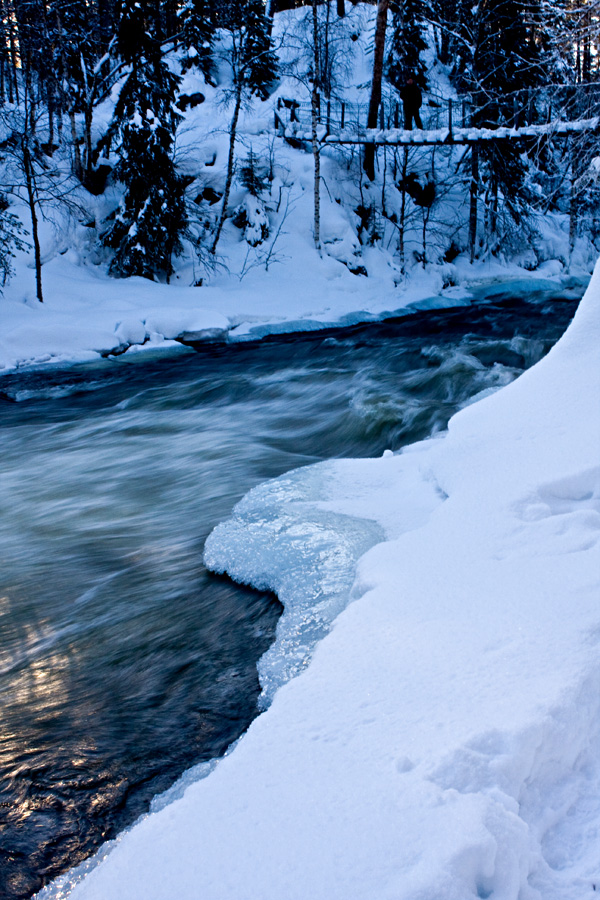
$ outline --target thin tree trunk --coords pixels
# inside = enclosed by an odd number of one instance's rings
[[[406,193],[403,186],[401,193],[401,204],[399,230],[398,248],[402,271],[404,272],[405,260],[404,235],[405,229],[406,205]],[[404,184],[406,178],[408,166],[408,147],[403,147],[403,159],[401,173],[402,184]]]
[[[498,183],[498,179],[495,174],[492,180],[491,212],[490,221],[491,233],[495,239],[498,229],[498,191],[499,187]]]
[[[427,229],[431,208],[423,208],[422,211],[423,220],[422,231],[422,246],[423,250],[422,259],[422,267],[426,269],[427,261]]]
[[[84,142],[85,178],[88,185],[91,179],[93,166],[92,132],[94,91],[90,85],[87,68],[83,54],[80,54],[80,60],[85,92],[84,97]]]
[[[75,113],[72,105],[69,106],[69,115],[71,130],[71,136],[74,156],[73,171],[77,179],[81,182],[83,179],[83,171],[80,147],[78,140]]]
[[[367,129],[376,128],[379,108],[381,103],[381,93],[388,8],[389,8],[389,0],[378,0],[376,26],[374,42],[374,59],[372,83],[367,122]],[[363,168],[370,181],[374,180],[375,174],[375,144],[365,144]]]
[[[317,88],[313,85],[311,109],[312,141],[312,149],[314,164],[314,241],[316,250],[321,252],[320,229],[320,151],[318,143],[317,129],[319,110],[319,93]]]
[[[225,220],[230,193],[232,184],[235,158],[235,146],[237,126],[241,106],[242,94],[242,86],[240,80],[236,88],[235,103],[234,110],[230,128],[230,137],[228,163],[226,182],[223,198],[222,207],[213,242],[210,252],[214,255],[215,254]]]
[[[10,32],[10,48],[12,65],[16,103],[19,104],[20,100],[19,96],[17,68],[17,56],[14,26],[11,19]],[[13,103],[12,90],[10,96],[10,102]]]
[[[575,246],[577,236],[579,213],[579,201],[576,183],[578,175],[575,156],[573,145],[573,138],[569,135],[570,176],[570,197],[569,220],[569,266]]]
[[[53,104],[52,100],[48,100],[48,155],[51,156],[53,155],[54,136],[54,111]]]
[[[314,241],[316,250],[321,253],[320,226],[320,149],[318,145],[317,129],[320,107],[320,95],[319,91],[320,79],[320,55],[317,0],[312,0],[313,44],[313,83],[311,97],[311,113],[312,149],[314,164]]]
[[[85,158],[85,175],[86,181],[89,185],[91,179],[93,167],[92,129],[93,117],[93,108],[91,103],[86,97],[84,112],[84,136]]]
[[[478,203],[479,181],[479,146],[474,142],[471,152],[471,170],[470,193],[469,237],[470,261],[473,262],[475,258],[477,235]]]
[[[41,253],[39,239],[37,214],[35,196],[34,173],[29,148],[27,144],[27,138],[23,136],[22,143],[22,156],[32,228],[32,237],[34,245],[35,266],[36,280],[36,295],[39,302],[43,302],[41,267]]]

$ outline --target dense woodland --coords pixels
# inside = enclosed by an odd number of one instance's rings
[[[169,280],[183,242],[193,243],[201,268],[217,258],[225,224],[241,212],[229,205],[233,185],[240,184],[257,200],[269,192],[274,170],[238,145],[240,111],[269,102],[282,78],[293,75],[310,106],[311,141],[298,142],[297,152],[311,153],[314,160],[314,243],[321,253],[320,222],[323,111],[329,102],[344,100],[345,48],[356,39],[352,5],[342,0],[304,5],[290,14],[288,0],[200,0],[149,2],[145,0],[0,0],[2,39],[0,43],[0,161],[3,189],[0,195],[0,280],[10,278],[13,254],[27,246],[36,259],[37,297],[42,300],[42,263],[38,232],[40,218],[63,208],[83,221],[87,217],[85,197],[102,195],[108,185],[120,185],[119,203],[100,221],[85,222],[106,251],[112,277],[136,275]],[[401,266],[416,261],[424,264],[468,251],[472,258],[534,241],[540,216],[557,213],[568,220],[570,250],[582,232],[593,242],[598,238],[597,130],[558,137],[549,132],[526,141],[494,140],[440,151],[367,147],[327,151],[329,168],[336,162],[354,174],[361,198],[339,198],[351,204],[359,242],[376,244],[391,233]],[[409,77],[436,97],[432,59],[456,98],[468,103],[470,125],[483,128],[518,124],[525,108],[531,122],[551,122],[555,116],[588,119],[600,111],[599,73],[600,6],[596,0],[478,0],[380,0],[373,12],[368,55],[371,78],[364,91],[368,127],[378,128]],[[174,150],[178,126],[203,95],[182,92],[182,77],[192,69],[223,92],[222,116],[229,134],[228,156],[221,161],[217,190],[212,173],[210,208],[200,231],[192,227],[203,195],[202,179],[180,169]],[[263,205],[264,224],[248,222],[249,243],[260,244],[272,229]],[[408,260],[407,234],[410,229],[422,232],[421,247]],[[98,126],[95,111],[110,98],[111,120]],[[273,24],[293,14],[294,35]],[[427,177],[432,183],[428,198],[422,184]]]

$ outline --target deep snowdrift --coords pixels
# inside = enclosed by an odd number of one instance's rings
[[[189,787],[184,796],[138,823],[71,893],[74,899],[216,900],[326,900],[514,898],[591,898],[600,879],[600,665],[598,661],[600,562],[600,265],[570,328],[548,356],[514,383],[454,416],[447,434],[378,460],[338,461],[313,468],[299,480],[287,476],[241,504],[231,523],[215,534],[207,550],[208,562],[278,589],[289,575],[290,555],[266,562],[257,534],[262,528],[294,538],[299,549],[314,540],[324,516],[336,516],[342,534],[360,516],[380,525],[388,538],[362,556],[351,602],[319,644],[307,669],[276,692],[272,705],[209,776]],[[325,550],[311,562],[326,582],[330,574]],[[257,552],[240,553],[246,538]]]

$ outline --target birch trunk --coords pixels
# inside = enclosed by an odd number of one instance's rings
[[[479,147],[475,142],[472,147],[471,166],[470,199],[469,232],[469,237],[470,259],[472,263],[475,259],[477,236],[478,203],[479,181]]]
[[[235,148],[236,134],[242,98],[242,88],[241,81],[237,81],[234,110],[230,127],[230,137],[228,163],[225,187],[221,211],[213,243],[210,250],[211,254],[215,254],[225,220],[227,211],[227,206],[229,199],[233,177],[235,158]]]

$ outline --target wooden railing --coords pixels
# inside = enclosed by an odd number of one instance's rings
[[[483,91],[450,98],[425,91],[420,112],[424,131],[446,131],[451,137],[454,129],[539,126],[556,121],[569,122],[589,120],[600,115],[600,83],[575,85],[552,85],[541,88],[531,88],[498,95],[487,94]],[[361,137],[367,130],[368,105],[335,98],[322,98],[319,113],[319,125],[327,135],[345,132]],[[311,105],[306,103],[280,98],[275,114],[275,128],[288,137],[311,132]],[[380,104],[377,127],[381,130],[404,129],[403,101],[391,92]]]

